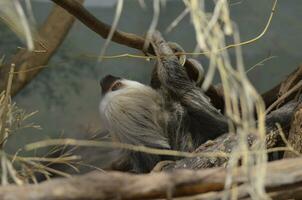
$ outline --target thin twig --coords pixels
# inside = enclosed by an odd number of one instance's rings
[[[302,85],[302,81],[301,79],[298,83],[287,92],[280,97],[273,103],[267,108],[266,113],[268,113],[275,107],[285,99],[296,91],[300,89],[301,89]]]
[[[174,151],[176,150],[166,150],[147,147],[128,144],[115,142],[100,141],[86,140],[78,140],[70,138],[65,138],[67,139],[53,139],[35,142],[36,143],[26,144],[25,149],[29,151],[30,150],[37,149],[49,146],[58,145],[84,146],[111,148],[127,149],[128,150],[142,152],[150,154],[160,155],[164,155],[182,157],[197,157],[201,156],[206,157],[228,157],[228,154],[224,152],[211,152],[209,153],[205,152],[201,153]]]
[[[65,9],[93,31],[100,35],[102,38],[107,38],[109,33],[111,29],[110,25],[107,24],[99,20],[88,11],[80,4],[76,1],[72,0],[51,0]],[[126,45],[126,46],[140,50],[144,50],[145,39],[135,34],[124,32],[119,30],[115,30],[112,40],[113,41],[120,44]],[[274,0],[270,15],[266,24],[264,28],[261,33],[257,36],[249,40],[245,41],[239,43],[231,44],[223,48],[216,50],[221,51],[236,47],[245,45],[250,44],[260,39],[267,31],[270,25],[274,15],[277,4],[277,0]],[[126,53],[124,54],[104,56],[100,59],[109,59],[127,57],[146,59],[155,59],[155,56],[147,56],[131,54]],[[181,52],[174,55],[202,55],[210,53],[208,52],[203,52],[197,53],[191,52],[187,53]],[[148,53],[155,54],[151,45],[148,48]]]

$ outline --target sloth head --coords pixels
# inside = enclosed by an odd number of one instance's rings
[[[164,101],[158,92],[154,90],[150,87],[137,82],[124,79],[109,75],[102,79],[100,83],[102,90],[102,97],[99,108],[100,110],[102,125],[109,130],[113,138],[119,142],[137,145],[142,145],[157,148],[170,148],[168,143],[166,130],[167,128],[168,114],[164,109]]]

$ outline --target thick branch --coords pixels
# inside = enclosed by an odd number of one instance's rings
[[[291,120],[296,108],[301,102],[291,102],[272,112],[267,116],[266,121],[267,133],[268,133],[266,141],[267,147],[269,149],[280,145],[282,142],[279,132],[277,130],[276,123],[280,124],[285,134],[288,133]],[[227,158],[221,157],[196,157],[194,158],[186,158],[173,162],[171,162],[161,167],[161,170],[188,169],[196,169],[217,167],[222,166],[227,162]],[[235,134],[225,134],[213,140],[201,145],[196,151],[202,153],[208,153],[223,152],[230,153],[237,142],[237,138]],[[252,145],[255,139],[252,134],[249,139],[250,146]]]
[[[75,17],[93,31],[98,34],[103,38],[107,38],[111,28],[111,26],[99,20],[94,16],[80,4],[73,0],[50,0],[59,5]],[[144,38],[134,34],[125,32],[116,29],[112,38],[112,41],[141,51],[150,53],[150,54],[154,55],[154,51],[151,44],[146,51],[144,48],[145,40]],[[223,110],[224,105],[223,96],[220,91],[213,86],[212,85],[206,93],[211,99],[214,106],[218,109]],[[190,60],[186,60],[185,65],[184,65],[188,73],[195,73],[195,69],[194,65]],[[194,76],[193,74],[189,76]]]
[[[294,112],[293,120],[291,124],[291,126],[288,139],[289,144],[293,147],[294,150],[300,153],[302,153],[302,103],[297,109],[295,113]],[[292,157],[296,157],[297,155],[291,152],[285,152],[284,156],[285,158]]]
[[[78,19],[80,21],[93,31],[100,35],[102,37],[106,39],[110,31],[111,27],[111,26],[107,24],[100,21],[95,17],[79,3],[77,1],[71,0],[52,0],[53,2],[57,4],[63,8]],[[143,50],[145,40],[141,37],[134,34],[124,32],[116,30],[112,38],[112,41],[121,44],[140,50]]]
[[[302,80],[302,65],[296,69],[296,70],[291,73],[280,83],[268,91],[264,93],[261,95],[264,101],[267,108],[276,101],[279,97],[283,95],[296,85],[298,82]],[[215,102],[213,103],[215,107],[219,109],[224,110],[224,96],[223,92],[222,85],[219,85],[215,87],[217,88],[213,88],[213,86],[208,90],[206,94],[213,100],[213,97]],[[299,89],[298,89],[282,101],[278,106],[280,106],[291,100],[295,97],[299,91]],[[302,87],[300,90],[301,91]]]
[[[49,15],[46,21],[42,26],[39,31],[39,41],[35,42],[35,51],[31,52],[25,49],[20,50],[12,59],[10,63],[0,69],[0,91],[4,90],[7,82],[9,70],[12,63],[16,65],[16,72],[18,72],[14,77],[14,82],[11,93],[13,96],[30,82],[37,74],[43,70],[43,66],[47,64],[49,60],[56,51],[62,42],[64,40],[74,21],[74,17],[60,7],[59,6],[55,6]],[[79,4],[83,2],[83,0],[79,0]]]
[[[184,170],[169,172],[154,173],[142,175],[136,175],[118,172],[110,172],[106,173],[94,172],[85,175],[74,177],[68,179],[64,178],[51,180],[37,185],[13,186],[5,186],[0,188],[0,199],[8,200],[61,200],[65,199],[72,200],[86,199],[86,200],[109,199],[153,199],[167,197],[172,197],[191,196],[197,194],[219,191],[223,191],[226,175],[226,169],[222,168],[215,168],[196,171]],[[269,195],[277,199],[276,192],[283,195],[283,199],[292,198],[298,199],[302,197],[301,192],[293,193],[287,191],[301,191],[302,185],[302,158],[284,160],[268,163],[267,174],[265,178],[265,187]],[[248,194],[246,190],[239,190],[248,187],[244,182],[245,178],[241,170],[239,168],[237,177],[234,181],[241,185],[238,192],[240,194],[239,199],[247,198]],[[259,171],[251,169],[251,173],[257,176]]]
[[[266,107],[268,107],[273,103],[281,96],[291,89],[293,87],[300,81],[302,80],[302,66],[301,66],[293,72],[289,75],[288,75],[286,79],[276,86],[270,90],[262,94],[262,99],[263,98],[266,105]],[[283,101],[282,103],[285,103],[292,99],[299,91],[298,89],[296,92],[295,92]]]

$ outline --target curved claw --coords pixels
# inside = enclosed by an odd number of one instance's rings
[[[178,43],[172,42],[168,42],[169,47],[173,50],[174,53],[181,53],[179,54],[177,55],[179,62],[181,66],[185,66],[186,61],[188,60],[191,64],[190,68],[186,67],[186,70],[191,80],[195,82],[196,84],[196,86],[201,86],[204,79],[204,76],[205,74],[203,66],[196,60],[191,58],[187,58],[185,54],[180,54],[183,53],[185,53],[185,51]]]
[[[190,63],[194,66],[195,70],[196,74],[197,72],[196,80],[193,80],[196,82],[196,86],[201,86],[204,79],[205,73],[204,69],[200,62],[194,59],[190,58],[187,60],[191,62]]]
[[[174,53],[185,53],[185,51],[178,43],[172,42],[168,42],[169,47],[173,50]],[[179,60],[180,65],[183,66],[184,66],[184,65],[186,61],[186,55],[182,54],[181,54],[177,55],[177,56]]]

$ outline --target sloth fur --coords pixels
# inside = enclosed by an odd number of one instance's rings
[[[163,55],[158,58],[157,63],[152,75],[151,86],[109,75],[101,80],[102,94],[102,98],[100,105],[101,120],[103,125],[110,133],[113,139],[118,142],[136,145],[141,145],[154,148],[184,151],[191,151],[197,148],[201,144],[210,139],[213,139],[228,131],[228,126],[226,118],[210,103],[209,99],[198,86],[202,80],[203,72],[202,66],[196,61],[192,62],[194,67],[188,70],[181,65],[178,58],[174,55],[170,47],[162,40],[155,37],[156,55]],[[149,172],[155,165],[158,161],[174,158],[129,151],[123,151],[124,157],[118,160],[115,168],[136,172]],[[195,71],[192,77],[190,72]]]

